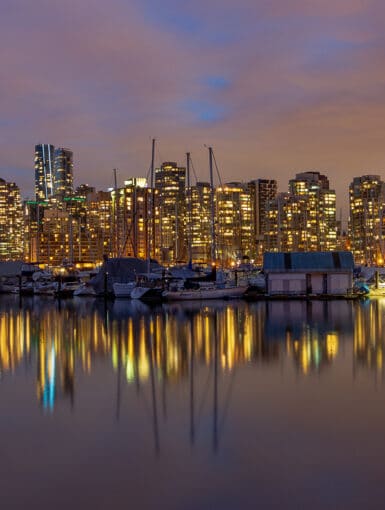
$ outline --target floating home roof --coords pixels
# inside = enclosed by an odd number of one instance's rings
[[[354,267],[354,262],[352,253],[347,251],[334,251],[332,252],[277,252],[267,252],[264,254],[263,269],[267,271],[298,271],[307,270],[305,271],[349,270],[353,271]]]

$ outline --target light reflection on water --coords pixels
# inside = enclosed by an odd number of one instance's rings
[[[336,504],[336,508],[358,508],[367,491],[354,484],[357,477],[374,477],[377,481],[385,476],[370,456],[373,447],[385,454],[384,434],[385,414],[379,404],[383,398],[383,373],[385,300],[375,300],[358,303],[347,301],[301,301],[177,303],[151,307],[139,302],[78,299],[59,302],[48,299],[24,299],[21,304],[15,297],[1,297],[0,302],[0,379],[2,415],[9,418],[10,423],[0,422],[0,434],[8,436],[12,468],[0,484],[4,502],[21,508],[29,501],[11,491],[16,479],[34,492],[36,507],[68,505],[66,498],[58,500],[56,492],[38,490],[40,482],[32,477],[21,451],[12,453],[11,444],[19,444],[21,431],[26,436],[22,441],[35,459],[35,467],[43,476],[51,476],[55,488],[60,477],[69,477],[67,484],[75,499],[75,508],[106,508],[126,501],[128,488],[135,508],[156,508],[158,482],[151,482],[167,464],[179,488],[167,482],[164,491],[164,504],[170,508],[253,508],[258,501],[264,508],[283,505],[287,508],[308,504],[317,509]],[[134,481],[116,479],[112,467],[126,463],[126,449],[136,449],[135,461],[147,475],[148,493],[144,494]],[[82,473],[75,484],[62,462],[68,438],[64,431],[71,436],[75,462],[79,462],[80,449],[89,460],[80,459],[89,475]],[[357,473],[352,467],[344,446],[355,444],[352,436],[358,423],[363,437],[372,437],[361,453]],[[309,480],[302,470],[310,463],[321,479],[324,491],[309,493]],[[311,450],[334,448],[325,459],[323,450],[315,454],[313,465],[302,440],[314,434]],[[104,488],[92,486],[80,499],[78,483],[88,484],[88,475],[93,479],[103,478]],[[103,446],[108,459],[96,469],[91,460]],[[203,448],[204,457],[192,460],[187,445]],[[191,490],[203,480],[194,472],[198,468],[206,474],[203,492]],[[297,466],[289,473],[276,463],[291,463],[295,457]],[[44,441],[51,452],[50,460],[39,450],[38,443]],[[83,452],[89,436],[103,436],[103,443],[91,443]],[[326,473],[335,470],[336,486],[325,482]],[[242,473],[253,482],[251,487],[238,481]],[[189,474],[188,480],[175,467],[179,462]],[[376,425],[362,419],[363,414],[376,419]],[[331,444],[325,443],[324,430],[329,431]],[[299,490],[286,499],[294,484]],[[282,443],[282,434],[290,439],[290,445]],[[265,447],[255,440],[263,434]],[[372,492],[373,508],[379,502]],[[209,459],[220,459],[220,468]]]

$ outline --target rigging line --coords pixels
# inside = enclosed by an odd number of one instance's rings
[[[214,151],[212,151],[212,155],[213,157],[214,163],[217,173],[217,174],[219,181],[221,187],[223,187],[223,183],[222,182],[221,177],[216,160],[215,156]]]
[[[149,179],[151,171],[151,163],[150,163],[146,176],[147,183],[149,180]]]
[[[193,172],[195,179],[195,183],[199,182],[198,181],[198,179],[194,166],[193,161],[190,155],[190,165],[193,171]],[[191,183],[190,184],[191,186]]]

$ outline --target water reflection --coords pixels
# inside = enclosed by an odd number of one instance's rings
[[[223,302],[174,304],[151,307],[137,302],[81,299],[58,302],[50,299],[24,298],[0,297],[0,380],[2,413],[0,483],[3,508],[39,508],[117,508],[130,502],[134,508],[158,508],[160,493],[165,506],[171,510],[183,508],[335,508],[335,500],[344,508],[379,508],[384,498],[383,473],[384,387],[372,384],[383,374],[385,300],[361,302]]]
[[[109,302],[81,299],[58,303],[48,299],[24,299],[21,307],[13,297],[3,297],[0,301],[0,369],[2,377],[15,372],[20,364],[37,367],[36,382],[38,400],[45,410],[52,412],[58,399],[68,399],[73,406],[76,390],[76,372],[91,373],[95,362],[99,359],[109,360],[117,376],[117,418],[119,418],[119,398],[122,383],[139,386],[147,381],[152,387],[153,399],[156,400],[156,391],[160,392],[162,414],[167,415],[166,387],[183,379],[190,380],[190,396],[194,396],[193,374],[198,366],[212,367],[215,381],[220,374],[230,373],[239,365],[259,362],[266,363],[291,362],[300,374],[308,375],[332,365],[344,343],[344,337],[354,337],[352,347],[354,364],[377,370],[383,370],[385,301],[377,300],[364,303],[315,301],[269,302],[264,303],[226,302],[167,304],[153,308],[138,302],[119,301]],[[194,441],[194,427],[191,427],[191,440]]]

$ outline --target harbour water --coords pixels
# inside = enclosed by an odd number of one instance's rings
[[[347,301],[225,302],[167,304],[151,307],[138,302],[101,300],[80,298],[59,302],[52,299],[5,297],[0,297],[0,500],[3,509],[105,509],[120,508],[173,510],[283,508],[342,509],[381,508],[385,499],[385,299],[357,302]]]

